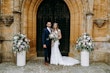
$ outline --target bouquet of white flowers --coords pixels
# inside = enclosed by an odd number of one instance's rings
[[[92,40],[89,34],[85,33],[80,37],[79,37],[76,43],[76,49],[80,50],[81,51],[85,49],[86,50],[90,52],[93,50],[94,50],[94,45]]]
[[[13,40],[13,51],[16,52],[20,52],[24,50],[26,51],[30,48],[29,44],[30,40],[26,38],[27,37],[23,34],[17,33],[19,34],[14,35]]]
[[[54,32],[52,32],[51,34],[50,32],[49,39],[51,39],[55,42],[57,39],[58,41],[58,35]]]

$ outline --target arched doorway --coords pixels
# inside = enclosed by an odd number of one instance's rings
[[[37,24],[36,22],[37,26],[37,31],[36,29],[37,33],[37,56],[43,56],[42,40],[41,35],[42,37],[42,33],[43,27],[44,29],[47,21],[51,21],[52,23],[54,22],[58,22],[60,28],[62,32],[62,36],[63,36],[61,40],[60,41],[60,48],[62,55],[68,55],[69,51],[70,43],[70,13],[68,8],[66,4],[63,0],[44,0],[40,5],[38,9],[37,13],[36,17],[37,15]]]
[[[22,7],[21,20],[22,25],[21,26],[21,33],[26,34],[29,39],[31,40],[30,43],[30,48],[28,53],[27,51],[27,59],[30,59],[37,56],[36,53],[38,53],[36,48],[37,48],[39,44],[38,45],[37,40],[40,40],[36,38],[38,37],[36,37],[38,33],[37,32],[38,28],[37,30],[38,27],[35,27],[39,24],[37,24],[38,22],[38,18],[36,17],[39,17],[35,15],[38,14],[39,8],[44,1],[47,1],[45,0],[24,0],[23,3]],[[69,51],[69,56],[73,56],[77,55],[76,51],[74,51],[74,45],[76,41],[76,40],[80,34],[84,31],[83,20],[83,5],[81,1],[83,0],[75,0],[77,1],[71,0],[58,0],[60,1],[66,5],[67,5],[66,8],[68,5],[69,10],[67,11],[70,11],[70,37],[69,42],[70,40],[69,45],[70,43],[69,48],[70,46]],[[52,0],[53,3],[54,0]],[[62,28],[61,30],[63,31]],[[59,48],[62,49],[64,48]]]

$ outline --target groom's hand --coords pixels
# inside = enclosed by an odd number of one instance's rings
[[[43,48],[47,48],[47,47],[44,43]]]

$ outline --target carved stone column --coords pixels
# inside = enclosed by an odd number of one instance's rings
[[[108,21],[109,27],[108,32],[110,36],[110,0],[108,0]]]
[[[20,31],[21,25],[21,18],[20,20],[21,16],[20,4],[20,0],[12,0],[14,1],[13,4],[13,8],[14,20],[15,31],[14,32],[15,34],[20,32],[21,30]]]
[[[2,9],[1,2],[3,1],[0,0],[0,64],[2,61],[2,43],[1,38],[2,32],[1,27],[2,29],[1,20],[1,15],[2,11],[1,7]]]
[[[87,33],[91,35],[92,36],[93,23],[93,19],[92,16],[93,18],[93,13],[90,13],[90,12],[86,14],[87,22]]]
[[[87,0],[88,4],[88,6],[89,12],[93,12],[94,0]]]
[[[2,61],[2,39],[0,35],[0,64]]]
[[[1,48],[2,50],[1,44],[1,40],[0,42],[0,64],[2,61],[2,55]]]
[[[87,26],[87,33],[91,35],[92,36],[93,23],[93,10],[94,0],[87,0],[87,5],[88,3],[87,7],[87,11],[86,16],[87,24],[86,22]]]
[[[2,34],[2,25],[0,23],[0,64],[2,61],[2,39],[3,41]]]

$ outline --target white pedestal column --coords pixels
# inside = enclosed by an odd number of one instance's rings
[[[81,66],[89,66],[89,52],[85,50],[81,51]]]
[[[17,55],[17,66],[22,66],[26,65],[26,51],[21,51],[23,52],[18,52]]]

